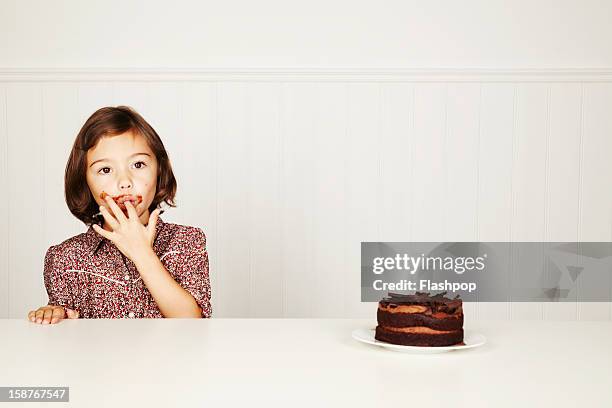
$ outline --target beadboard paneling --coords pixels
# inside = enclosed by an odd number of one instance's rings
[[[214,315],[218,317],[374,317],[375,305],[360,302],[360,241],[471,241],[609,241],[612,237],[612,162],[607,158],[612,148],[612,75],[607,71],[558,71],[284,72],[110,72],[4,71],[0,73],[0,187],[9,197],[0,203],[0,317],[24,318],[27,311],[47,302],[41,272],[46,248],[86,230],[67,210],[63,197],[63,172],[72,142],[86,118],[102,105],[131,105],[140,112],[159,133],[169,153],[178,183],[177,206],[162,215],[166,221],[198,226],[206,232],[210,259]],[[572,320],[610,320],[612,308],[609,303],[466,303],[466,312],[473,318]]]

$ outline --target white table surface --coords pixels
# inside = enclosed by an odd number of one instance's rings
[[[492,407],[612,407],[612,322],[485,321],[466,323],[465,329],[485,334],[488,343],[476,349],[425,355],[403,354],[359,343],[351,338],[352,329],[374,327],[376,320],[320,319],[212,319],[67,320],[55,325],[36,325],[26,320],[0,319],[0,386],[70,386],[70,403],[40,403],[44,406],[171,406],[212,403],[207,406],[355,406]]]

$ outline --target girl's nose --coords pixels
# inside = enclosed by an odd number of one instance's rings
[[[120,186],[120,191],[131,188],[132,186],[131,182],[126,180],[121,182],[119,188]]]

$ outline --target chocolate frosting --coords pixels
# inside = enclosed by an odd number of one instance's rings
[[[432,296],[428,293],[424,292],[417,292],[412,295],[388,292],[388,296],[384,298],[380,301],[380,305],[393,307],[400,305],[408,305],[412,304],[421,305],[427,305],[431,307],[432,311],[443,311],[452,313],[463,304],[459,294],[452,299],[444,296],[448,292],[442,292]]]

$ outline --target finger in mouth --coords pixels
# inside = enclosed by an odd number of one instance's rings
[[[125,203],[126,201],[130,201],[134,207],[135,207],[142,202],[142,195],[138,195],[134,196],[127,194],[122,194],[111,198],[121,207],[119,208],[126,208]],[[100,196],[101,199],[105,200],[107,196],[110,196],[105,192],[103,191]]]

